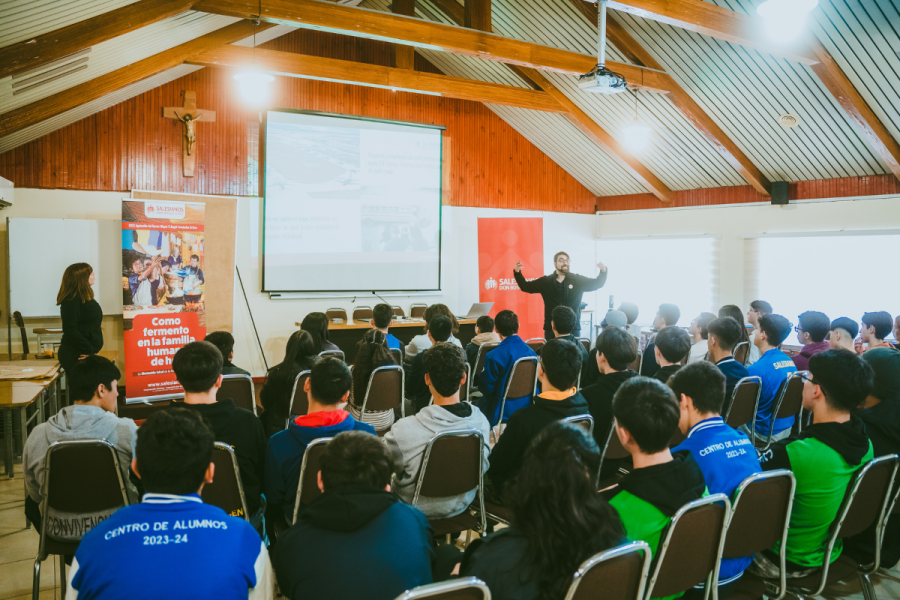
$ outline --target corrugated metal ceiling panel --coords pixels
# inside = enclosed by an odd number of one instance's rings
[[[0,3],[0,48],[22,41],[26,40],[134,3],[138,0],[7,0]]]

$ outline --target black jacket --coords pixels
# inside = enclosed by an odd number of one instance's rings
[[[640,376],[654,377],[656,373],[660,368],[660,367],[655,358],[655,342],[651,341],[647,346],[643,353],[640,371]]]
[[[260,399],[263,409],[263,413],[260,417],[267,438],[285,429],[290,410],[291,397],[295,380],[300,373],[311,368],[319,360],[318,356],[302,357],[297,365],[289,365],[282,363],[270,369],[260,394]]]
[[[467,548],[460,567],[460,575],[464,577],[477,577],[486,583],[491,591],[492,600],[537,600],[541,599],[537,576],[534,569],[530,568],[527,554],[528,541],[525,535],[514,526],[494,532],[485,538],[475,538]]]
[[[524,293],[540,293],[544,301],[544,331],[551,331],[551,314],[553,309],[560,305],[569,306],[580,318],[583,293],[597,290],[605,284],[609,270],[600,272],[596,278],[592,278],[568,273],[560,286],[557,282],[557,272],[527,282],[521,272],[514,271],[513,273],[518,286]]]
[[[597,383],[581,390],[582,394],[587,402],[590,413],[594,420],[594,437],[602,453],[613,420],[612,401],[616,392],[622,384],[629,379],[638,375],[635,371],[627,370],[599,376]],[[618,469],[627,459],[618,459],[614,460],[605,459],[600,474],[601,481],[614,476]]]
[[[260,421],[251,411],[236,407],[232,399],[223,399],[211,404],[193,404],[181,403],[177,405],[196,411],[208,420],[212,426],[216,442],[223,442],[232,446],[236,456],[248,509],[251,517],[256,513],[260,506],[260,498],[262,487],[264,463],[267,439]]]
[[[492,450],[489,458],[490,466],[487,475],[492,486],[499,491],[518,471],[524,459],[525,451],[530,443],[544,427],[553,422],[569,416],[588,414],[588,406],[583,396],[577,391],[574,395],[563,400],[550,400],[536,395],[531,405],[518,410],[510,416],[506,428]]]
[[[103,314],[99,304],[95,299],[84,303],[77,297],[70,297],[62,302],[60,306],[63,333],[61,345],[74,350],[81,354],[95,354],[103,348],[103,336],[101,327]]]
[[[603,492],[604,497],[609,501],[622,491],[627,492],[656,507],[659,511],[668,516],[674,516],[677,511],[686,504],[701,498],[706,490],[706,485],[702,472],[689,451],[673,453],[673,461],[633,470],[619,481],[617,486]]]
[[[669,378],[677,372],[684,365],[677,364],[676,364],[658,368],[652,377],[666,384]]]

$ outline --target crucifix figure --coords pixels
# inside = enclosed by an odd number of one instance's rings
[[[183,177],[193,177],[196,161],[196,151],[195,147],[196,137],[196,121],[214,122],[217,114],[213,111],[196,108],[196,95],[194,91],[183,91],[184,107],[169,107],[163,108],[163,117],[178,120],[183,124]]]

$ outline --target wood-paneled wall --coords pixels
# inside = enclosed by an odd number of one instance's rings
[[[209,194],[254,195],[248,173],[248,147],[255,148],[254,113],[242,106],[229,70],[202,69],[1,155],[0,175],[23,187],[118,191],[134,189]],[[274,82],[271,106],[312,110],[442,125],[451,139],[452,204],[459,206],[525,209],[592,213],[597,197],[481,103],[334,83],[280,77]],[[390,63],[389,43],[307,30],[298,30],[266,44],[266,48],[386,65]],[[181,172],[181,123],[162,118],[161,107],[182,105],[181,91],[196,90],[198,107],[217,111],[215,123],[197,123],[197,170],[194,178],[184,178]],[[434,67],[416,55],[416,70],[439,72]]]

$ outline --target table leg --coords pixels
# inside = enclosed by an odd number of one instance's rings
[[[13,410],[3,410],[4,422],[4,438],[5,446],[4,461],[6,473],[8,479],[13,479],[14,475],[14,453],[13,432]]]
[[[21,428],[21,452],[16,456],[23,456],[27,435],[27,413],[26,406],[19,409],[19,417]]]

